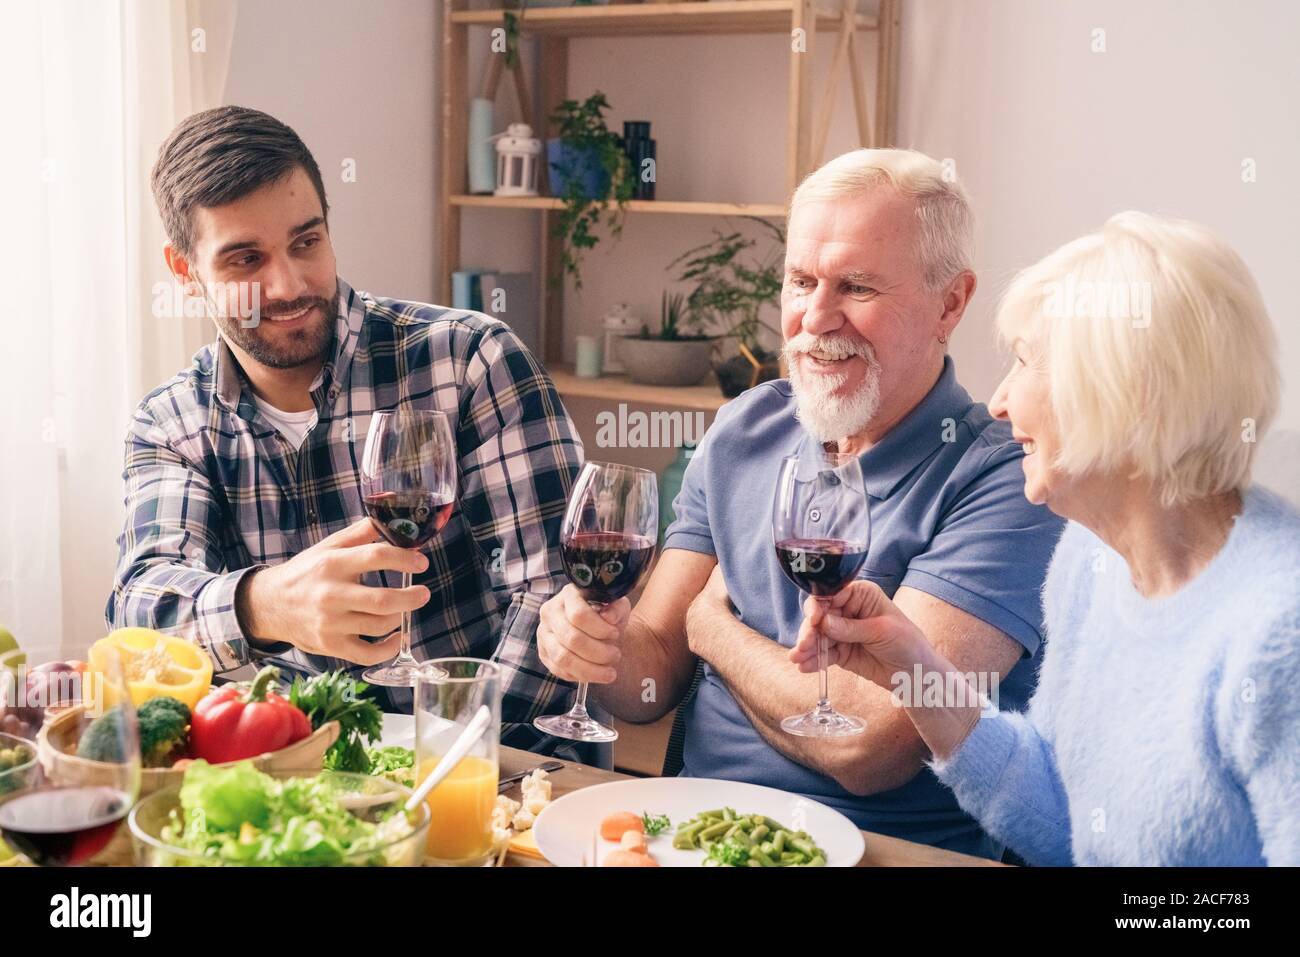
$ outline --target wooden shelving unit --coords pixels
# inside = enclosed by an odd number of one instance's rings
[[[632,383],[628,377],[621,375],[607,375],[596,378],[583,378],[576,376],[569,365],[550,363],[547,370],[561,395],[588,398],[615,398],[626,403],[714,412],[727,402],[714,382],[688,387],[657,386]]]
[[[533,34],[570,37],[620,35],[697,34],[735,34],[784,32],[790,28],[791,14],[798,0],[727,0],[723,2],[639,3],[527,9],[528,28]],[[451,13],[451,23],[468,25],[496,26],[501,24],[501,10],[462,10]],[[818,11],[818,29],[840,27],[840,13]],[[858,29],[873,30],[878,26],[876,17],[854,14]]]
[[[878,0],[878,16],[857,13],[855,0],[723,0],[719,2],[639,3],[526,9],[519,17],[521,40],[536,39],[540,82],[532,107],[534,134],[543,140],[555,134],[547,116],[570,93],[567,89],[568,40],[582,37],[704,34],[805,33],[802,53],[791,43],[787,108],[787,193],[821,161],[842,66],[847,70],[861,146],[891,145],[895,138],[897,107],[898,27],[902,0]],[[451,273],[460,267],[460,233],[464,208],[512,209],[537,213],[539,303],[544,358],[562,392],[630,401],[632,392],[650,387],[634,386],[621,377],[580,380],[558,366],[564,353],[563,284],[552,285],[548,279],[559,269],[559,241],[551,236],[552,214],[562,203],[549,196],[514,198],[467,194],[466,148],[469,105],[468,65],[472,31],[486,45],[490,28],[502,26],[504,9],[467,9],[467,0],[444,0],[442,68],[443,91],[439,129],[442,174],[438,189],[440,220],[438,279],[439,302],[451,300]],[[773,202],[737,203],[664,200],[630,201],[628,214],[785,217],[785,196]],[[652,403],[716,410],[723,399],[712,386],[692,389],[656,389]],[[835,41],[829,82],[817,97],[811,87],[811,60],[820,33]],[[873,108],[865,91],[860,56],[868,34],[878,48]],[[706,388],[714,404],[699,405]]]
[[[625,207],[628,212],[723,216],[784,217],[786,210],[782,204],[758,204],[657,200],[630,200]],[[500,197],[489,195],[462,195],[450,196],[450,203],[455,206],[485,208],[509,208],[543,210],[559,209],[562,204],[560,199],[552,197]]]

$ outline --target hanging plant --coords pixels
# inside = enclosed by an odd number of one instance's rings
[[[558,126],[559,136],[547,143],[553,195],[563,200],[552,233],[561,240],[561,275],[569,275],[578,289],[582,288],[580,266],[583,253],[599,244],[598,230],[602,221],[602,212],[609,212],[603,221],[615,239],[621,234],[627,203],[632,197],[634,183],[629,161],[620,136],[608,129],[603,112],[610,107],[604,94],[599,90],[584,101],[564,100],[549,118]]]
[[[506,48],[504,53],[506,69],[513,69],[519,60],[518,46],[520,35],[520,29],[519,22],[527,7],[527,0],[505,0],[503,14],[503,23]]]

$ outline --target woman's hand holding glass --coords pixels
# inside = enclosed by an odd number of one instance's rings
[[[893,676],[900,671],[910,675],[915,664],[932,667],[937,654],[919,629],[884,593],[873,581],[856,579],[830,598],[821,599],[806,597],[804,604],[805,615],[796,643],[789,653],[789,659],[798,665],[801,672],[812,673],[818,671],[817,644],[819,629],[827,638],[827,664],[848,670],[887,690],[894,689]]]
[[[892,693],[909,688],[919,697],[925,685],[915,679],[918,665],[922,675],[938,674],[946,677],[959,669],[928,641],[924,633],[873,581],[858,579],[824,602],[810,597],[805,601],[805,617],[789,657],[803,673],[818,671],[818,632],[827,640],[827,667],[837,665]],[[918,732],[933,755],[943,760],[951,757],[973,729],[981,713],[974,688],[962,702],[931,703],[923,699],[902,700]]]

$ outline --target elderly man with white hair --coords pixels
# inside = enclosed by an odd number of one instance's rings
[[[626,599],[597,613],[569,586],[542,607],[538,638],[541,659],[561,679],[591,682],[598,702],[626,722],[650,722],[682,702],[685,720],[684,775],[755,782],[810,796],[839,809],[866,830],[996,858],[1002,851],[922,764],[928,752],[904,710],[895,706],[889,692],[852,673],[832,671],[829,690],[835,709],[865,719],[866,732],[854,737],[803,737],[783,732],[780,721],[817,699],[817,681],[788,660],[802,621],[800,593],[779,570],[769,517],[782,458],[828,444],[860,458],[873,534],[862,576],[878,585],[959,668],[995,681],[1002,707],[1020,708],[1032,692],[1041,633],[1040,587],[1062,524],[1048,510],[1025,500],[1020,445],[960,385],[946,347],[977,285],[971,268],[972,214],[962,190],[930,156],[904,150],[858,150],[839,157],[811,174],[791,196],[781,318],[790,378],[753,388],[721,410],[688,467],[659,563],[634,611]],[[699,660],[704,676],[685,702]]]

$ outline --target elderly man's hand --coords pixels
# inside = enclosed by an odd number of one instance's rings
[[[575,585],[567,584],[560,592],[542,605],[537,633],[538,653],[543,663],[556,676],[567,681],[609,684],[617,680],[617,667],[622,657],[621,642],[631,611],[630,602],[625,597],[600,609],[588,605]]]

